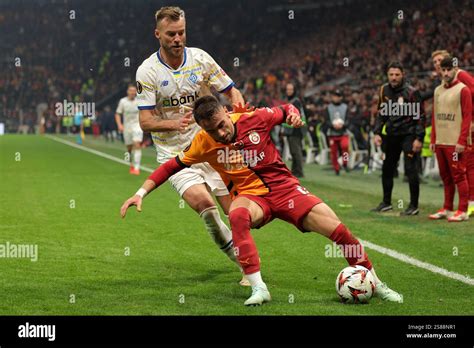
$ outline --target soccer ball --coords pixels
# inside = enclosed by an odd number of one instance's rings
[[[344,121],[342,119],[338,118],[334,120],[332,124],[334,128],[339,129],[337,128],[342,128],[344,125]]]
[[[336,282],[336,290],[340,298],[343,303],[367,303],[372,296],[375,290],[375,280],[371,272],[366,268],[359,265],[346,267],[342,270],[337,277]]]

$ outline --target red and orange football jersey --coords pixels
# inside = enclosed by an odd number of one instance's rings
[[[178,162],[186,167],[198,163],[207,162],[219,173],[230,192],[234,195],[240,194],[263,195],[279,187],[286,187],[299,183],[286,166],[282,159],[271,138],[270,132],[274,126],[283,122],[288,111],[297,112],[290,103],[282,106],[271,108],[261,108],[249,113],[231,114],[231,119],[235,126],[236,133],[232,144],[222,144],[217,142],[203,130],[197,133],[190,146],[177,157]]]

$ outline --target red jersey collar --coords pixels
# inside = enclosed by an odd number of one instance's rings
[[[443,86],[448,89],[454,86],[459,83],[459,81],[455,76],[455,79],[449,84],[447,84],[443,83]]]

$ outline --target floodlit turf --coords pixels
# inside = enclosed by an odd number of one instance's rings
[[[0,244],[37,244],[39,249],[38,262],[27,259],[1,258],[0,315],[286,315],[436,315],[474,315],[474,290],[472,286],[407,264],[372,250],[368,251],[380,277],[405,296],[405,304],[386,303],[374,298],[369,305],[343,305],[338,300],[334,286],[336,275],[346,264],[345,259],[324,257],[328,240],[317,234],[302,234],[289,224],[277,220],[253,233],[262,259],[262,271],[273,298],[272,302],[260,308],[247,308],[242,305],[251,290],[238,286],[239,272],[213,244],[197,215],[188,207],[181,208],[178,196],[167,183],[145,199],[142,214],[131,210],[125,220],[119,218],[119,209],[123,201],[136,191],[148,173],[136,177],[129,175],[126,166],[56,142],[43,136],[4,135],[0,139]],[[409,218],[369,213],[369,209],[377,205],[381,198],[380,173],[366,175],[356,172],[335,177],[331,171],[316,165],[305,167],[306,177],[302,184],[329,204],[352,231],[361,238],[457,273],[472,276],[474,245],[474,221],[450,225],[446,221],[430,222],[426,216],[441,206],[443,191],[435,181],[421,187],[421,215]],[[84,145],[123,158],[124,146],[117,143],[110,144],[88,137]],[[393,200],[408,199],[407,184],[396,180]],[[144,164],[152,168],[156,166],[153,148],[144,150]]]

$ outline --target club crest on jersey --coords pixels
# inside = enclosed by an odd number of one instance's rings
[[[163,87],[167,86],[169,82],[167,81],[169,80],[164,80],[163,82],[162,80],[161,87]]]
[[[189,79],[192,83],[196,83],[198,78],[196,74],[192,73],[189,77]]]
[[[249,134],[249,138],[250,142],[256,145],[260,143],[260,135],[255,131],[254,131]]]

